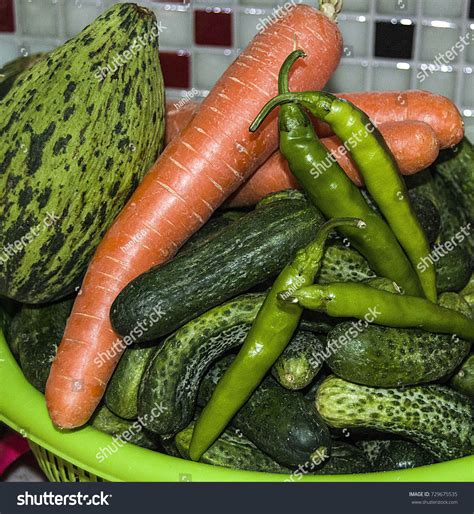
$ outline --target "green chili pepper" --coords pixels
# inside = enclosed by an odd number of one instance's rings
[[[333,317],[354,317],[360,319],[364,319],[370,323],[397,328],[418,328],[435,333],[452,334],[469,341],[474,341],[474,321],[460,313],[433,303],[427,299],[405,295],[400,295],[377,289],[365,283],[335,283],[324,285],[313,285],[301,288],[294,292],[286,291],[280,293],[279,298],[283,303],[291,303],[312,310],[324,312]]]
[[[366,230],[360,231],[351,227],[344,227],[339,230],[369,262],[373,270],[379,275],[389,278],[397,283],[409,294],[418,295],[423,294],[418,278],[405,254],[389,226],[367,203],[360,190],[347,176],[334,158],[319,139],[308,117],[299,105],[292,103],[286,103],[279,108],[280,151],[288,162],[291,171],[314,204],[322,211],[327,219],[352,216],[362,219],[368,224]],[[293,62],[304,54],[300,49],[290,54],[282,65],[279,76],[279,93],[288,93],[288,75]]]
[[[349,225],[365,229],[365,222],[352,218],[330,220],[322,226],[314,241],[305,248],[298,251],[294,260],[286,266],[277,278],[258,313],[242,347],[234,361],[218,383],[210,400],[202,412],[196,424],[189,452],[191,459],[197,461],[219,436],[233,417],[248,399],[288,344],[299,323],[303,309],[298,305],[279,302],[278,295],[283,291],[289,290],[289,294],[304,285],[311,284],[319,270],[326,240],[329,234],[335,228]]]
[[[430,251],[428,240],[411,206],[404,181],[393,156],[380,133],[365,113],[346,100],[340,99],[329,93],[318,91],[296,93],[284,92],[267,103],[252,124],[250,130],[255,131],[273,108],[290,103],[296,103],[306,108],[316,117],[330,124],[335,133],[347,146],[364,179],[365,184],[407,255],[416,271],[426,297],[432,301],[436,301],[436,278],[434,266],[428,258]],[[391,275],[384,275],[394,280],[412,295],[412,290]],[[431,263],[428,267],[422,266],[427,260]],[[306,172],[310,163],[307,157]],[[286,154],[286,149],[283,145],[282,153]],[[280,123],[280,130],[286,127]]]

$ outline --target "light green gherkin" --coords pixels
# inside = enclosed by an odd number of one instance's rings
[[[109,9],[81,32],[21,75],[7,95],[0,102],[0,192],[0,294],[26,303],[42,303],[65,296],[80,282],[95,249],[106,231],[161,150],[164,132],[164,89],[158,54],[158,30],[154,13],[134,4],[117,4]]]
[[[470,402],[467,397],[447,387],[438,385],[426,385],[401,388],[377,388],[358,385],[330,375],[319,387],[316,396],[316,409],[327,424],[336,428],[356,428],[373,429],[403,436],[413,441],[431,453],[439,460],[448,460],[465,456],[472,453],[471,440],[473,433]]]

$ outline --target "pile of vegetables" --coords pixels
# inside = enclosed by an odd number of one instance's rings
[[[44,394],[53,423],[64,429],[88,424],[120,438],[137,426],[128,442],[178,457],[226,467],[294,475],[356,473],[414,467],[472,455],[473,442],[474,242],[474,147],[463,135],[462,120],[455,106],[444,97],[420,91],[331,95],[321,90],[339,62],[343,42],[336,24],[322,13],[301,3],[259,34],[229,68],[200,106],[190,104],[178,112],[167,105],[166,146],[163,152],[165,101],[152,13],[131,3],[113,6],[75,38],[12,78],[0,103],[2,135],[7,135],[0,148],[2,194],[0,247],[19,240],[18,250],[2,256],[0,271],[0,323],[27,379]],[[94,72],[139,35],[148,42],[124,65],[93,83]],[[47,229],[35,230],[50,211],[56,223]]]

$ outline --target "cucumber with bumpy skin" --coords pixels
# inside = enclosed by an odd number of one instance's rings
[[[233,419],[231,423],[237,428],[260,449],[284,466],[295,467],[310,462],[322,455],[329,455],[332,442],[328,429],[309,401],[300,392],[284,390],[273,378],[267,376]],[[199,393],[198,401],[201,406],[205,405],[209,399],[217,383],[233,360],[234,356],[231,354],[214,365],[202,381]]]
[[[450,250],[444,249],[439,250],[435,247],[433,251],[439,255],[435,264],[437,275],[437,288],[439,292],[454,291],[459,291],[466,285],[471,275],[472,268],[469,253],[465,247],[459,246],[452,246]],[[441,243],[440,248],[444,245]]]
[[[471,307],[471,311],[474,318],[474,273],[472,273],[470,279],[468,283],[463,289],[460,293],[460,294],[469,305]]]
[[[153,346],[147,347],[131,347],[127,348],[122,356],[120,361],[112,376],[107,388],[105,396],[105,403],[110,410],[119,417],[130,420],[138,417],[138,393],[142,377],[145,369],[153,355],[158,349]]]
[[[121,444],[129,443],[149,449],[155,449],[159,448],[159,442],[156,437],[145,430],[142,424],[137,421],[131,421],[122,419],[114,414],[103,404],[94,414],[91,420],[91,425],[98,430],[113,436],[117,441],[118,451]],[[103,449],[103,458],[107,457],[106,453],[104,453],[105,449]],[[97,458],[101,461],[99,457]]]
[[[74,299],[67,299],[50,305],[36,306],[24,305],[14,317],[10,325],[9,334],[10,345],[18,350],[19,360],[23,373],[29,382],[37,389],[44,392],[51,365],[64,332],[67,321],[73,305]]]
[[[375,388],[354,384],[331,375],[319,387],[316,397],[316,408],[326,423],[335,428],[366,428],[401,435],[418,444],[433,454],[437,459],[448,460],[468,455],[471,451],[471,439],[473,431],[470,402],[466,397],[446,387],[435,385],[414,386],[403,388]]]
[[[358,251],[351,247],[339,243],[327,244],[321,264],[321,268],[317,278],[317,282],[324,283],[347,281],[359,282],[376,276],[367,261]]]
[[[158,404],[162,406],[161,416],[148,416],[147,428],[165,437],[170,437],[186,427],[192,419],[200,381],[210,364],[231,349],[242,345],[266,295],[254,293],[241,296],[219,306],[189,322],[167,338],[149,361],[141,381],[138,397],[138,412],[142,417]],[[313,324],[309,322],[302,322],[300,326],[310,330]],[[316,336],[309,332],[305,337],[312,339]],[[297,331],[294,338],[301,337]]]
[[[382,448],[374,462],[373,466],[375,471],[388,471],[408,469],[435,463],[436,461],[432,454],[424,449],[420,446],[410,441],[400,440],[390,440],[386,441],[386,445]]]
[[[248,294],[218,306],[184,325],[164,341],[148,364],[141,381],[138,399],[138,412],[141,417],[149,414],[153,407],[158,404],[163,405],[163,412],[158,416],[148,416],[147,428],[165,437],[173,436],[188,425],[192,418],[200,380],[211,363],[228,350],[242,344],[264,300],[264,294]]]
[[[335,374],[349,381],[368,386],[393,387],[431,382],[443,378],[457,368],[469,351],[470,343],[450,335],[430,333],[420,329],[404,329],[370,325],[357,331],[351,322],[343,322],[329,332],[327,340],[328,347],[334,346],[338,351],[328,351],[327,364]],[[443,293],[439,299],[439,305],[450,308],[470,317],[470,309],[462,297],[454,293]]]
[[[337,441],[332,444],[331,455],[327,461],[322,467],[312,472],[312,474],[321,475],[353,474],[356,473],[367,473],[373,471],[369,461],[363,451],[356,447],[350,444]]]
[[[474,400],[474,354],[471,353],[456,372],[451,379],[450,384],[452,388]]]
[[[166,335],[211,308],[265,281],[276,274],[290,261],[298,249],[312,241],[324,220],[321,214],[306,198],[302,193],[289,191],[267,196],[264,205],[234,222],[204,244],[199,245],[192,251],[187,251],[166,263],[155,267],[130,282],[117,297],[111,309],[111,322],[118,333],[128,334],[139,320],[150,319],[150,313],[159,306],[162,314],[157,322],[150,326],[141,340],[150,339]]]
[[[202,456],[199,462],[235,469],[275,473],[291,473],[291,470],[280,465],[274,461],[267,455],[258,449],[255,445],[239,432],[232,428],[228,428],[222,434]],[[194,427],[193,423],[175,436],[176,445],[182,457],[186,459],[190,459],[188,454]]]
[[[365,440],[363,439],[355,442],[356,447],[360,448],[364,453],[370,464],[373,466],[376,461],[385,448],[388,447],[390,440],[378,439],[371,439]]]
[[[274,364],[272,368],[272,374],[279,384],[290,390],[297,390],[302,389],[311,383],[321,368],[322,364],[315,356],[324,349],[324,339],[314,334],[307,332],[300,331],[295,335],[290,343]]]
[[[441,222],[439,210],[430,197],[416,190],[411,190],[408,194],[412,208],[421,225],[425,233],[429,243],[433,243],[439,235],[441,227]],[[361,191],[371,208],[381,215],[381,213],[373,199],[365,189],[362,189]]]
[[[474,239],[472,235],[474,216],[474,145],[465,137],[456,147],[443,153],[434,165],[435,173],[442,177],[445,185],[452,193],[456,202],[465,214],[465,219],[471,222],[471,235],[466,244],[471,248],[471,255],[473,255],[474,249]]]
[[[370,325],[358,332],[351,333],[353,327],[351,322],[345,322],[336,326],[328,335],[328,345],[335,344],[350,333],[350,339],[343,344],[337,344],[338,351],[328,352],[327,364],[335,374],[345,379],[362,385],[382,387],[393,387],[418,384],[435,381],[445,376],[456,368],[469,352],[470,343],[444,334],[435,334],[416,329],[402,329]]]

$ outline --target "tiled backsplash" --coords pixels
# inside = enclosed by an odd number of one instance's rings
[[[345,0],[339,24],[344,37],[344,54],[340,65],[327,88],[334,91],[422,88],[443,94],[453,99],[463,112],[470,131],[474,128],[474,0]],[[299,2],[299,0],[195,0],[189,1],[173,0],[167,2],[143,1],[138,2],[154,10],[163,29],[160,35],[162,65],[169,96],[180,96],[195,87],[200,96],[205,96],[216,80],[277,7]],[[0,0],[0,65],[22,54],[50,50],[79,31],[115,0]],[[308,4],[317,4],[317,0],[307,0]]]

